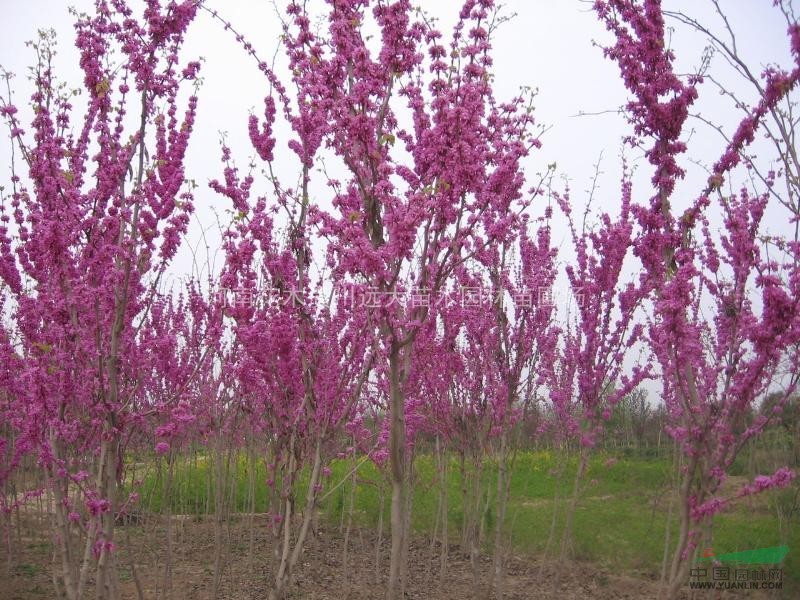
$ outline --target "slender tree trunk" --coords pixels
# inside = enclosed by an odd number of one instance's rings
[[[166,542],[163,579],[163,592],[165,598],[172,599],[172,558],[173,536],[172,496],[174,476],[174,458],[173,451],[170,450],[167,460],[167,472],[164,490],[164,496],[165,502],[163,508],[164,513],[163,516]]]
[[[412,491],[414,475],[413,468],[413,457],[409,457],[407,464],[407,489],[408,491],[406,495],[404,531],[405,546],[402,556],[402,560],[401,571],[404,575],[400,592],[400,597],[405,598],[407,582],[406,578],[408,571],[408,549],[410,542],[411,520],[412,513],[413,495]]]
[[[461,487],[462,505],[462,516],[461,539],[460,544],[462,553],[466,552],[469,546],[469,526],[470,520],[469,511],[470,505],[468,484],[466,466],[466,453],[463,448],[460,454],[459,470]]]
[[[6,559],[6,575],[10,577],[13,569],[13,556],[12,533],[12,512],[10,511],[4,511],[4,530],[7,556]]]
[[[556,528],[558,517],[558,510],[560,503],[559,487],[558,483],[561,479],[563,475],[564,467],[563,463],[556,468],[557,473],[555,478],[552,508],[552,515],[550,529],[543,553],[543,560],[540,566],[538,576],[540,580],[544,578],[544,571],[551,546],[555,539],[556,533]]]
[[[343,574],[345,582],[345,597],[349,597],[350,593],[351,580],[349,574],[349,544],[352,527],[356,488],[356,468],[351,468],[350,489],[347,514],[347,523],[345,531],[343,549],[342,564]],[[352,443],[355,447],[355,442]],[[356,463],[354,458],[353,463]]]
[[[101,469],[102,484],[100,488],[109,504],[108,510],[101,515],[101,536],[103,543],[98,561],[97,576],[97,600],[116,600],[118,592],[114,554],[114,536],[117,483],[116,471],[119,455],[119,443],[118,438],[115,433],[111,440],[102,442],[106,458]]]
[[[13,507],[3,511],[4,515],[4,520],[3,518],[6,549],[6,575],[10,577],[13,569],[13,508],[15,507],[17,511],[17,517],[19,517],[19,506],[16,502],[17,498],[16,485],[15,487],[13,480],[6,479],[3,484],[1,492],[5,507]],[[5,464],[10,464],[10,454],[11,448],[15,447],[15,441],[13,433],[8,433],[4,431],[3,433],[8,441],[8,446],[7,455],[3,457]]]
[[[441,507],[442,515],[442,533],[440,559],[439,584],[439,589],[441,592],[443,586],[444,576],[447,566],[449,551],[449,523],[448,516],[449,512],[448,497],[448,457],[446,451],[441,461],[443,462],[442,474],[443,482],[441,491],[442,497]]]
[[[440,523],[442,507],[441,480],[441,471],[438,453],[438,436],[436,442],[436,446],[437,484],[439,488],[439,492],[437,495],[437,502],[434,519],[434,523],[430,535],[430,542],[429,559],[426,565],[426,574],[425,579],[428,585],[430,585],[432,576],[432,570],[436,555],[436,544],[440,534]]]
[[[379,508],[378,521],[377,536],[375,554],[375,582],[377,586],[381,583],[381,563],[383,536],[384,520],[385,498],[384,481],[382,477],[379,482]]]
[[[252,571],[254,558],[255,530],[254,524],[256,508],[255,505],[255,478],[257,465],[256,456],[254,450],[248,445],[247,451],[248,463],[248,506],[249,510],[248,521],[248,532],[249,536],[248,553],[248,558],[249,570]]]
[[[470,565],[472,573],[474,597],[478,600],[482,597],[481,577],[479,559],[484,517],[488,508],[488,499],[486,505],[482,507],[483,495],[482,475],[483,471],[482,457],[479,452],[475,452],[473,459],[473,470],[471,480],[469,523],[467,530],[467,537]]]
[[[436,460],[439,488],[435,526],[431,542],[431,561],[429,565],[430,574],[436,559],[435,546],[438,534],[440,546],[438,558],[439,566],[438,583],[440,592],[444,573],[446,568],[448,547],[448,477],[446,452],[442,450],[440,437],[437,435],[435,443]]]
[[[325,434],[320,433],[317,438],[307,492],[305,509],[298,534],[292,547],[291,524],[293,517],[293,503],[291,493],[287,497],[284,521],[282,553],[273,589],[269,592],[269,600],[284,600],[290,586],[294,569],[301,555],[316,506],[321,469],[321,440]],[[290,469],[294,468],[294,454],[292,449],[290,460]]]
[[[679,469],[681,462],[681,456],[677,443],[673,447],[672,468],[672,479],[670,485],[670,499],[665,531],[665,537],[662,560],[660,581],[659,585],[658,600],[662,600],[664,594],[667,590],[670,541],[671,536],[675,505],[678,500],[679,493],[676,475]]]
[[[685,556],[691,524],[691,518],[689,500],[698,460],[694,455],[682,476],[679,500],[681,508],[680,517],[680,529],[671,564],[667,594],[668,599],[673,600],[677,597],[685,581],[690,563],[689,557]]]
[[[392,545],[390,559],[390,571],[387,592],[387,600],[401,600],[406,576],[403,567],[407,550],[407,503],[408,489],[406,455],[405,449],[406,439],[405,416],[405,396],[403,388],[403,378],[401,349],[397,343],[393,343],[389,356],[390,370],[390,436],[389,453],[392,491],[391,520]],[[406,347],[403,353],[407,357],[410,349]]]
[[[223,439],[222,434],[218,433],[213,455],[214,465],[214,536],[215,542],[214,569],[212,591],[212,596],[214,600],[218,599],[222,575],[225,563],[223,522],[225,518],[225,485],[226,481],[223,457]]]
[[[589,448],[581,447],[578,465],[574,481],[572,496],[565,517],[565,523],[562,538],[558,570],[558,575],[554,580],[555,584],[559,578],[564,564],[567,559],[573,542],[572,537],[573,522],[580,490],[581,483],[585,473],[588,462]]]
[[[65,495],[61,479],[50,472],[50,489],[53,494],[53,514],[56,536],[56,553],[60,562],[60,570],[58,578],[54,571],[54,579],[59,580],[63,583],[63,595],[69,600],[78,600],[78,584],[76,574],[77,563],[73,554],[72,539],[69,526],[69,522],[66,514]],[[57,456],[57,446],[51,441],[53,451]]]
[[[508,459],[507,421],[503,426],[500,441],[500,449],[498,459],[497,489],[497,501],[496,516],[494,533],[493,566],[489,587],[489,594],[494,593],[495,597],[499,599],[503,597],[503,530],[507,507],[508,491]]]

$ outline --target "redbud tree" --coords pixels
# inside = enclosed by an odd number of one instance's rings
[[[21,432],[44,470],[53,502],[53,527],[58,568],[54,578],[59,595],[71,599],[83,598],[92,578],[99,598],[116,597],[114,519],[119,506],[126,432],[135,423],[143,358],[138,336],[140,321],[148,311],[158,277],[175,253],[192,209],[192,196],[184,187],[184,157],[195,116],[196,99],[192,96],[183,110],[178,100],[179,89],[197,74],[199,62],[182,65],[179,55],[185,32],[196,12],[195,2],[147,2],[138,16],[123,1],[97,1],[93,16],[77,15],[75,29],[84,81],[74,95],[58,81],[52,67],[54,40],[46,33],[32,46],[37,56],[32,72],[31,123],[6,95],[0,103],[0,112],[9,127],[13,147],[10,191],[3,194],[0,234],[0,271],[12,320],[15,369],[26,386],[4,390],[10,402],[29,417]]]
[[[445,297],[432,309],[438,334],[435,343],[425,342],[423,346],[432,356],[421,356],[417,370],[424,382],[418,401],[427,405],[432,430],[444,441],[446,451],[455,451],[460,460],[462,484],[462,547],[469,551],[476,589],[484,588],[479,571],[487,497],[493,495],[496,509],[493,532],[493,568],[485,587],[487,595],[502,595],[505,523],[510,475],[521,429],[516,427],[544,395],[542,388],[547,380],[546,373],[553,362],[558,332],[555,322],[552,295],[556,272],[556,249],[551,245],[550,211],[545,209],[543,218],[534,226],[525,213],[510,226],[508,238],[483,250],[456,268]],[[497,474],[495,491],[483,489],[486,457],[496,458]],[[544,190],[535,188],[530,201]]]
[[[408,293],[414,288],[436,296],[461,263],[507,236],[523,191],[520,160],[536,142],[529,132],[532,120],[523,96],[502,104],[494,99],[491,80],[490,35],[496,8],[490,0],[464,2],[449,45],[441,42],[442,34],[413,11],[411,2],[375,3],[367,0],[331,2],[325,26],[316,34],[303,4],[289,3],[292,34],[283,36],[300,105],[293,124],[303,139],[290,141],[290,147],[309,162],[321,145],[339,161],[345,177],[331,177],[330,203],[315,203],[309,207],[309,220],[327,243],[326,260],[334,280],[378,296],[383,300],[366,314],[379,342],[382,363],[376,370],[388,389],[389,465],[392,487],[392,548],[389,587],[390,598],[403,596],[408,524],[407,511],[409,460],[406,415],[407,385],[414,366],[415,342],[420,329],[430,316],[429,306],[413,306]],[[367,42],[367,21],[379,31],[379,46]]]
[[[648,377],[648,367],[640,364],[626,365],[635,354],[643,333],[643,325],[637,321],[643,296],[642,289],[633,282],[624,282],[624,269],[629,263],[634,237],[634,217],[631,206],[632,184],[625,172],[621,186],[622,196],[618,214],[614,218],[604,211],[595,224],[588,221],[592,197],[590,197],[580,225],[574,219],[569,190],[562,194],[555,193],[556,200],[567,219],[575,256],[574,262],[565,266],[572,302],[565,317],[567,321],[560,342],[558,368],[550,374],[551,399],[560,433],[567,439],[576,440],[580,449],[571,502],[566,515],[560,557],[562,563],[567,557],[574,512],[583,477],[586,471],[591,450],[595,448],[616,405]]]
[[[655,192],[649,202],[633,206],[641,230],[634,249],[643,266],[641,282],[650,290],[654,309],[647,337],[660,368],[669,421],[667,429],[685,456],[680,475],[678,536],[666,578],[668,597],[676,597],[684,582],[701,535],[710,536],[713,516],[733,498],[720,496],[720,489],[738,452],[769,423],[765,414],[750,422],[748,416],[758,401],[777,388],[785,399],[795,390],[798,369],[798,303],[797,240],[790,237],[779,244],[785,251],[774,256],[762,243],[764,213],[776,189],[778,174],[770,172],[758,187],[735,183],[743,170],[752,172],[756,159],[746,153],[764,122],[796,87],[800,72],[800,27],[787,11],[788,41],[794,63],[787,70],[774,65],[766,68],[755,100],[742,107],[746,114],[740,123],[725,136],[721,154],[711,168],[707,185],[693,196],[681,198],[675,191],[685,172],[679,161],[688,148],[686,127],[691,108],[701,92],[702,74],[680,77],[673,68],[674,55],[667,45],[664,12],[658,0],[596,2],[595,12],[615,38],[604,53],[618,64],[625,85],[631,95],[625,112],[633,128],[632,142],[641,145],[653,170],[652,183]],[[795,474],[783,467],[770,476],[760,476],[734,494],[742,496],[789,484]],[[721,214],[722,227],[715,233],[710,219]]]

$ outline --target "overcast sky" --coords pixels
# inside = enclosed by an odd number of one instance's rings
[[[621,140],[630,128],[615,111],[627,99],[616,68],[592,42],[609,39],[587,3],[579,0],[507,0],[506,11],[518,15],[502,27],[494,41],[497,96],[509,99],[523,84],[540,89],[535,108],[538,121],[549,128],[542,140],[543,148],[535,152],[526,165],[530,180],[554,161],[559,173],[571,181],[574,203],[583,203],[593,172],[593,166],[603,152],[603,175],[596,205],[610,211],[617,205]],[[260,111],[267,86],[252,59],[244,54],[232,35],[202,11],[188,36],[184,58],[204,57],[199,111],[186,174],[201,184],[196,197],[197,213],[189,241],[196,244],[200,227],[211,227],[208,236],[212,250],[216,245],[214,206],[220,214],[227,207],[226,200],[215,196],[204,184],[211,178],[221,176],[218,145],[219,133],[225,131],[240,163],[246,164],[251,153],[246,134],[247,115],[253,108]],[[53,28],[58,36],[60,53],[55,67],[60,78],[75,86],[80,83],[69,5],[88,12],[93,4],[84,0],[0,0],[0,65],[17,74],[15,102],[22,107],[31,90],[24,76],[34,57],[24,41],[35,38],[38,28]],[[738,33],[740,50],[758,72],[766,63],[788,64],[788,44],[783,20],[772,8],[772,0],[722,0],[732,26]],[[270,0],[207,0],[206,5],[216,9],[252,43],[260,56],[270,60],[277,49],[280,24]],[[682,27],[677,29],[670,43],[678,55],[678,70],[689,73],[699,64],[705,40]],[[692,156],[702,163],[713,163],[723,148],[719,135],[697,121],[693,123]],[[738,117],[728,100],[709,88],[697,106],[709,117],[731,130]],[[720,26],[710,0],[664,1],[665,8],[687,11],[715,29]],[[446,38],[462,3],[456,0],[427,0],[420,3],[426,11],[438,17]],[[700,167],[686,162],[690,174],[675,198],[691,200],[707,178]],[[651,194],[647,181],[651,173],[638,152],[629,152],[630,161],[641,166],[635,193],[641,199]],[[753,101],[753,93],[730,75],[718,58],[713,67],[746,100]],[[4,141],[0,147],[0,181],[8,182],[9,145]],[[191,267],[185,251],[174,266],[174,272],[184,272]],[[308,0],[314,11],[324,9],[322,0]],[[594,116],[576,116],[580,113],[601,113]]]
[[[497,93],[502,98],[514,95],[522,84],[539,89],[535,112],[540,123],[549,127],[541,147],[528,162],[531,175],[555,161],[561,174],[572,180],[576,193],[588,187],[595,162],[603,151],[606,177],[602,190],[610,203],[616,195],[619,172],[617,157],[628,127],[620,116],[611,112],[589,117],[576,114],[612,111],[624,103],[626,96],[615,67],[592,42],[608,39],[588,3],[578,0],[507,0],[506,11],[518,15],[502,27],[494,41]],[[244,55],[232,35],[202,11],[189,35],[185,49],[186,60],[199,55],[205,58],[198,119],[188,173],[200,182],[220,173],[217,148],[220,130],[227,132],[232,148],[240,150],[240,159],[246,163],[246,119],[250,109],[260,110],[266,86],[252,59]],[[27,0],[0,0],[0,65],[16,74],[17,103],[22,104],[30,90],[23,77],[34,56],[24,42],[34,38],[38,28],[53,28],[59,37],[58,75],[75,86],[80,82],[76,53],[71,46],[74,36],[68,6],[89,11],[93,4],[86,0]],[[739,46],[755,68],[774,60],[785,63],[788,52],[785,27],[770,0],[731,0],[722,2],[739,37]],[[207,6],[215,8],[252,42],[260,56],[271,59],[277,47],[280,25],[271,0],[207,0]],[[682,27],[672,40],[680,68],[690,71],[699,63],[704,41],[697,35],[687,35]],[[719,154],[720,138],[696,122],[697,132],[693,137],[693,157],[710,162]],[[458,0],[428,0],[421,3],[425,10],[440,19],[440,28],[447,33],[461,4]],[[665,8],[687,10],[712,26],[719,26],[709,0],[665,2]],[[705,111],[721,123],[734,123],[735,114],[724,100],[714,93],[703,96]],[[8,149],[5,143],[0,151],[0,177],[7,178]],[[203,188],[198,195],[198,206],[219,201]],[[321,0],[309,0],[313,10],[325,7]],[[696,189],[693,179],[687,188]],[[745,99],[751,93],[743,87]],[[641,158],[633,152],[630,159]]]

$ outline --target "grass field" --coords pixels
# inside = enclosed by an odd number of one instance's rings
[[[668,518],[671,463],[665,458],[626,458],[600,454],[591,459],[574,519],[574,557],[622,573],[649,575],[659,573]],[[546,550],[556,509],[555,541],[549,546],[549,555],[556,553],[567,500],[571,494],[576,463],[576,458],[566,460],[546,451],[520,453],[516,458],[512,474],[506,527],[516,554],[542,555]],[[800,515],[796,513],[786,524],[783,539],[774,505],[781,502],[788,503],[796,490],[789,489],[742,500],[718,515],[715,523],[713,548],[716,555],[785,544],[791,548],[784,566],[785,580],[794,590],[800,586]],[[372,527],[377,526],[380,507],[381,472],[369,461],[341,461],[332,464],[321,509],[330,522],[338,523],[350,504],[352,486],[348,475],[357,464],[353,518],[358,525]],[[212,510],[209,462],[201,456],[197,460],[175,464],[172,509],[174,513],[189,514]],[[415,532],[425,534],[433,529],[438,500],[438,485],[434,459],[424,455],[416,459],[412,526]],[[448,476],[448,516],[452,542],[457,542],[463,511],[458,463],[452,459]],[[140,488],[145,509],[157,512],[163,509],[163,476],[150,469]],[[247,462],[239,459],[234,483],[236,511],[249,511]],[[255,470],[255,512],[267,512],[266,472],[262,463]],[[495,471],[490,462],[484,471],[485,485],[494,492]],[[491,498],[485,525],[493,527],[494,509]],[[384,506],[384,524],[388,527],[389,495],[387,491]]]

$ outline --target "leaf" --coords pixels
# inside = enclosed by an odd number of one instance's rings
[[[110,84],[107,78],[104,79],[97,83],[95,87],[95,91],[98,97],[102,98],[106,95],[110,88]]]
[[[41,351],[42,353],[46,354],[52,351],[52,345],[42,342],[36,342],[35,341],[34,346],[35,347]]]

